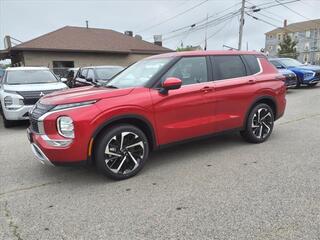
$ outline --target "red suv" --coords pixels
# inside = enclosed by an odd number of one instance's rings
[[[270,135],[273,129],[274,121],[283,115],[286,103],[285,97],[286,89],[284,78],[264,56],[256,52],[226,51],[194,51],[156,55],[137,62],[129,67],[103,86],[93,86],[67,90],[49,94],[40,99],[30,114],[31,125],[27,132],[34,153],[38,159],[45,163],[56,165],[79,163],[93,163],[106,175],[115,179],[124,179],[133,176],[142,169],[151,151],[170,144],[230,130],[238,130],[246,141],[254,143],[264,142]]]

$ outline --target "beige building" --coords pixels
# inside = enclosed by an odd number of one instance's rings
[[[133,36],[132,32],[128,31],[125,34],[107,29],[75,27],[65,26],[65,27],[12,47],[7,39],[7,49],[0,51],[0,59],[11,59],[12,66],[45,66],[51,68],[65,68],[100,65],[114,65],[127,66],[136,61],[149,56],[173,51],[161,46],[162,42],[152,43],[142,40],[140,36]]]

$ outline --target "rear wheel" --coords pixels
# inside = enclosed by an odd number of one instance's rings
[[[274,124],[274,114],[272,109],[269,105],[262,103],[260,103],[255,106],[251,111],[247,119],[246,126],[245,130],[244,130],[240,132],[242,137],[247,141],[251,143],[261,143],[268,139],[272,132]]]
[[[133,125],[121,124],[108,129],[101,134],[101,135],[97,140],[97,144],[95,150],[95,156],[97,169],[109,177],[116,180],[120,180],[129,178],[137,174],[142,169],[149,154],[149,146],[147,138],[143,131]]]

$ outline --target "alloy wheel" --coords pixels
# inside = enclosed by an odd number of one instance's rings
[[[252,127],[252,132],[255,137],[259,139],[263,139],[267,137],[270,133],[272,129],[273,125],[273,116],[269,109],[265,108],[259,108],[254,114],[252,120],[251,129]]]
[[[135,170],[139,165],[141,160],[144,158],[145,152],[144,144],[142,138],[135,133],[127,131],[129,132],[122,132],[112,137],[110,141],[107,144],[105,150],[105,163],[109,170],[116,174],[128,174]]]

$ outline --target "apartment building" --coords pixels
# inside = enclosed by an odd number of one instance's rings
[[[287,20],[284,20],[284,24],[283,27],[280,27],[266,33],[265,34],[265,52],[271,57],[276,57],[279,49],[279,45],[283,40],[285,35],[289,35],[292,39],[298,41],[297,48],[298,56],[298,60],[304,63],[320,64],[320,19],[316,19],[314,20],[287,24]]]

